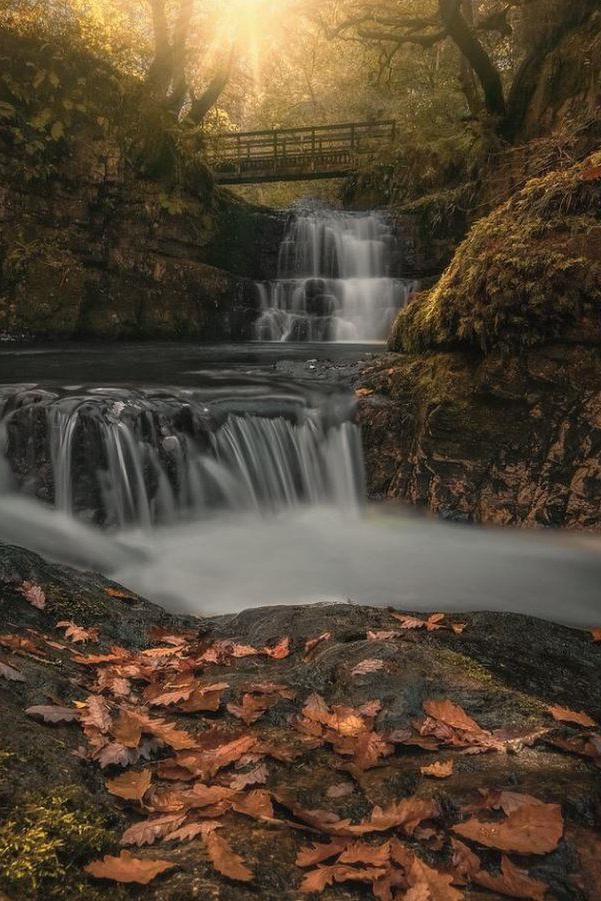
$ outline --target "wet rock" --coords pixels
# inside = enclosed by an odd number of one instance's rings
[[[524,616],[482,613],[463,615],[464,632],[405,630],[389,610],[341,604],[258,608],[235,615],[201,619],[173,615],[97,575],[52,565],[28,551],[0,545],[0,636],[19,635],[39,642],[40,652],[16,654],[2,646],[2,659],[21,670],[25,682],[0,681],[2,750],[0,769],[0,803],[5,819],[19,823],[28,799],[35,795],[40,810],[75,792],[79,811],[97,810],[100,832],[94,834],[109,853],[118,853],[121,832],[140,816],[106,791],[105,780],[121,772],[71,754],[83,740],[77,724],[46,726],[23,713],[30,704],[82,702],[90,694],[92,669],[77,664],[56,623],[67,618],[84,627],[99,629],[99,642],[86,647],[82,653],[106,653],[113,644],[137,652],[152,644],[151,627],[198,633],[205,647],[222,640],[262,648],[290,638],[290,655],[278,660],[252,655],[205,666],[208,679],[228,683],[219,712],[189,715],[172,708],[163,712],[179,727],[198,735],[215,726],[232,734],[255,732],[272,745],[295,742],[295,719],[309,696],[317,691],[329,705],[359,706],[378,700],[373,727],[382,735],[411,727],[428,699],[448,699],[461,706],[484,729],[539,734],[539,739],[515,746],[512,753],[465,754],[452,748],[441,753],[400,744],[374,767],[349,767],[349,759],[328,746],[304,748],[293,760],[265,757],[267,780],[264,786],[276,799],[277,823],[257,821],[230,811],[218,819],[220,831],[255,874],[248,886],[231,882],[213,870],[200,842],[157,842],[152,849],[134,849],[134,854],[171,860],[177,868],[143,890],[147,898],[297,899],[303,874],[294,862],[300,846],[328,839],[311,829],[289,827],[292,807],[327,811],[357,823],[374,807],[414,795],[436,801],[441,810],[436,829],[443,829],[444,850],[427,849],[418,835],[408,840],[410,847],[440,868],[448,865],[448,829],[462,817],[461,809],[482,799],[481,791],[507,789],[561,805],[566,822],[565,837],[554,854],[519,860],[546,882],[553,897],[573,901],[593,897],[579,887],[577,837],[599,828],[600,773],[594,762],[556,748],[544,738],[556,727],[545,706],[556,703],[601,719],[601,651],[588,634]],[[273,706],[248,729],[223,708],[250,684],[272,681],[288,686],[296,695]],[[88,880],[80,868],[98,853],[91,845],[79,850],[78,864],[57,875],[42,869],[41,890],[28,894],[33,900],[59,893],[68,898],[76,877],[84,897],[121,897],[111,885]],[[48,602],[42,611],[28,604],[18,589],[23,580],[42,585]],[[442,759],[453,759],[455,772],[443,781],[422,776],[421,767]],[[328,898],[364,898],[368,890],[357,882],[329,888]],[[380,660],[380,668],[362,674],[355,670],[367,660]],[[16,898],[0,859],[0,885]],[[483,852],[489,868],[498,860],[494,852]],[[223,769],[220,780],[247,769]],[[309,652],[306,642],[327,635]],[[62,800],[56,816],[67,815]],[[145,763],[156,775],[156,762]]]

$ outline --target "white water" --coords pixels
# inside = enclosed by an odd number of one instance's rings
[[[389,223],[383,215],[376,213],[355,214],[320,210],[294,215],[280,249],[277,280],[257,285],[262,308],[255,328],[258,340],[279,341],[380,341],[385,340],[398,309],[405,305],[410,294],[415,288],[415,282],[392,277],[394,240]]]
[[[251,606],[336,600],[389,605],[411,610],[494,610],[520,612],[584,627],[598,626],[601,612],[601,556],[596,542],[556,534],[484,529],[446,524],[401,512],[384,516],[379,508],[361,509],[362,480],[357,431],[336,399],[323,396],[320,402],[279,391],[267,396],[248,385],[237,389],[234,413],[231,389],[215,392],[204,401],[198,391],[172,392],[135,389],[97,389],[76,395],[38,389],[5,391],[2,441],[11,457],[19,449],[23,490],[35,493],[49,464],[53,470],[59,510],[17,491],[14,475],[0,458],[0,540],[32,549],[52,559],[100,571],[167,607],[196,614],[236,612]],[[113,529],[108,531],[81,522],[95,500]]]

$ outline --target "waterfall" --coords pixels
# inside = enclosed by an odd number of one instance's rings
[[[255,336],[258,340],[275,341],[347,341],[368,342],[385,340],[398,309],[405,305],[411,292],[415,290],[415,282],[392,277],[395,242],[390,225],[385,216],[379,213],[344,213],[326,210],[310,213],[301,213],[293,217],[280,248],[276,281],[257,284],[261,311],[255,326]]]
[[[0,402],[0,428],[13,479],[22,492],[51,502],[62,513],[116,528],[134,524],[146,527],[204,515],[213,510],[274,510],[301,504],[331,503],[340,507],[357,507],[363,495],[363,464],[359,429],[351,420],[349,399],[325,395],[317,402],[300,394],[266,393],[251,385],[228,396],[221,388],[209,398],[196,390],[91,389],[81,394],[12,388]]]

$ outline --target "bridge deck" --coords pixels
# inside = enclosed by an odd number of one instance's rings
[[[395,141],[396,124],[392,121],[370,123],[354,123],[238,133],[224,133],[211,137],[208,142],[208,156],[217,182],[223,184],[243,184],[339,177],[345,176],[356,170],[360,163]]]

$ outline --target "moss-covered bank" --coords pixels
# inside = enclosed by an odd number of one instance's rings
[[[474,348],[484,352],[495,348],[515,351],[560,338],[575,340],[601,340],[601,152],[565,171],[556,171],[528,183],[525,188],[474,226],[436,286],[418,296],[397,318],[390,340],[390,349],[410,352],[453,347]]]

